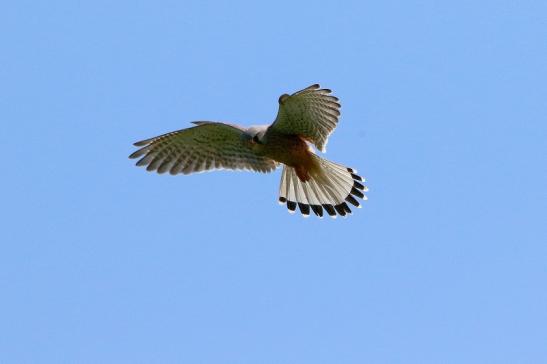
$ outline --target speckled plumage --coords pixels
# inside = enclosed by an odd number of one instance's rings
[[[337,124],[340,113],[338,99],[330,94],[330,90],[321,88],[316,84],[290,95],[285,94],[279,97],[279,111],[273,124],[247,128],[219,122],[194,122],[197,126],[169,133],[135,143],[140,149],[131,154],[129,158],[139,158],[136,166],[146,166],[147,171],[157,171],[158,173],[185,174],[217,169],[241,169],[262,172],[270,172],[280,164],[285,164],[282,176],[279,201],[286,204],[290,212],[294,212],[297,206],[305,217],[312,212],[322,218],[324,209],[332,218],[338,215],[345,216],[351,212],[345,201],[355,206],[361,207],[355,197],[366,199],[362,191],[368,190],[360,183],[363,179],[351,169],[318,157],[307,143],[313,143],[320,151],[324,151],[329,137]]]
[[[291,95],[284,94],[279,99],[279,108],[277,116],[274,122],[269,128],[281,133],[298,135],[312,143],[321,151],[324,153],[328,138],[336,126],[340,115],[340,105],[337,97],[330,95],[331,90],[327,89],[321,89],[317,83]]]
[[[162,173],[169,171],[172,175],[180,173],[186,174],[216,169],[240,169],[261,172],[270,172],[276,168],[276,163],[270,159],[255,154],[251,149],[244,147],[249,141],[249,136],[245,135],[245,130],[228,124],[207,122],[197,122],[198,126],[169,133],[135,143],[136,146],[142,146],[142,148],[131,154],[129,158],[136,158],[143,157],[137,162],[137,166],[147,166],[147,170]]]

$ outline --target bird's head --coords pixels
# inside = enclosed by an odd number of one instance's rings
[[[267,126],[252,126],[254,127],[250,127],[247,131],[249,137],[249,141],[250,143],[252,148],[260,148],[265,142],[265,135],[267,128]]]

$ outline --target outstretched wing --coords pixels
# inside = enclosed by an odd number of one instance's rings
[[[238,169],[251,170],[259,172],[270,172],[276,168],[276,163],[270,159],[255,155],[247,145],[250,136],[241,128],[223,123],[213,122],[195,122],[198,126],[184,129],[141,141],[133,144],[141,148],[129,156],[129,158],[141,158],[135,165],[140,166],[146,166],[148,171],[157,170],[158,174],[168,171],[173,175],[180,173],[186,174],[215,169]]]
[[[317,83],[291,95],[283,94],[279,99],[279,109],[276,119],[269,128],[276,132],[287,134],[295,134],[300,136],[314,144],[319,150],[324,151],[329,136],[336,126],[340,113],[340,105],[337,98],[330,95],[331,90],[327,89],[321,89]]]

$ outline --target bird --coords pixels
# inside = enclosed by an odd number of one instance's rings
[[[364,184],[364,178],[358,175],[356,170],[320,157],[314,150],[312,145],[321,152],[326,152],[327,141],[339,121],[341,105],[330,89],[323,88],[317,83],[291,94],[282,94],[278,100],[278,113],[272,124],[244,127],[229,123],[210,121],[192,121],[195,126],[168,133],[133,143],[139,149],[132,153],[128,158],[137,159],[136,166],[146,166],[147,171],[155,171],[160,174],[168,172],[172,175],[185,174],[222,169],[235,170],[246,170],[264,173],[272,172],[281,165],[283,166],[278,201],[281,205],[285,205],[290,213],[295,213],[297,207],[305,218],[312,212],[321,219],[325,213],[331,217],[346,216],[352,213],[348,203],[358,208],[362,207],[358,199],[366,200],[368,188]]]

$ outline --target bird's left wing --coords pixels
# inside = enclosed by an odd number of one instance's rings
[[[285,134],[294,134],[300,136],[314,144],[319,150],[324,151],[329,136],[336,127],[340,113],[340,105],[337,98],[331,95],[331,90],[327,89],[321,89],[317,83],[306,88],[291,95],[283,94],[279,99],[279,109],[276,119],[269,128],[273,131]]]
[[[169,133],[134,143],[134,146],[142,147],[128,157],[131,158],[141,158],[135,165],[140,166],[147,166],[147,170],[163,173],[168,171],[172,174],[182,173],[186,174],[216,169],[238,169],[251,170],[259,172],[270,172],[276,168],[276,164],[273,160],[254,154],[247,144],[250,137],[239,127],[217,122],[195,122],[197,126]]]

